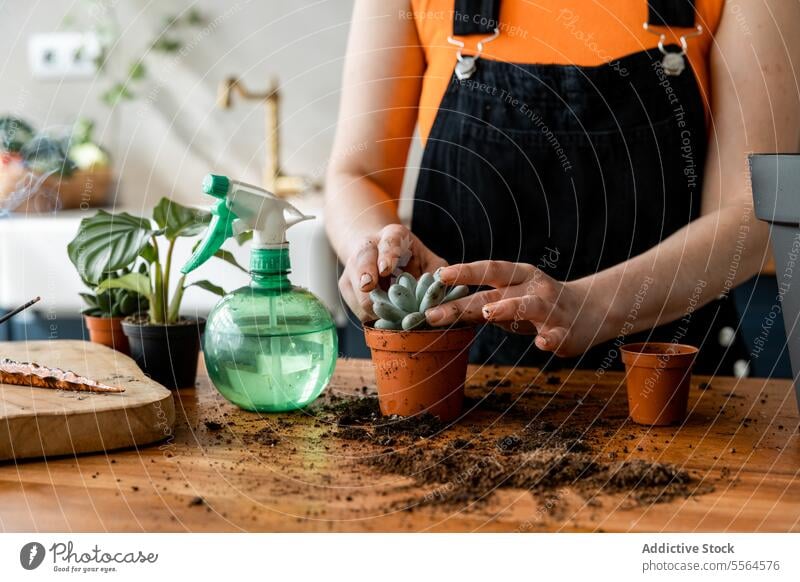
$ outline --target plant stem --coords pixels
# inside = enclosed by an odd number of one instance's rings
[[[150,267],[152,274],[153,295],[150,307],[150,322],[155,324],[162,323],[164,319],[163,288],[162,272],[160,263],[158,243],[156,237],[152,235],[151,239],[155,252],[156,259],[151,263]]]
[[[163,294],[164,292],[163,303],[164,307],[169,306],[166,315],[166,319],[165,324],[174,323],[172,316],[172,308],[169,297],[170,291],[170,278],[172,259],[175,244],[175,240],[170,240],[167,251],[165,261],[163,272]]]
[[[178,281],[175,291],[169,304],[168,319],[167,323],[175,323],[178,321],[180,314],[180,309],[185,288],[185,275],[182,275]]]

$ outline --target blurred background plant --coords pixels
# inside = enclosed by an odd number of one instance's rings
[[[100,100],[110,108],[122,102],[136,99],[143,84],[147,79],[149,68],[146,60],[154,53],[177,54],[185,47],[187,32],[206,25],[207,19],[204,13],[196,7],[190,7],[180,12],[164,16],[159,27],[155,29],[152,36],[145,45],[144,52],[120,67],[125,72],[114,71],[115,67],[109,65],[111,54],[119,40],[120,29],[115,10],[115,2],[108,0],[85,0],[69,12],[62,21],[61,27],[66,30],[91,30],[96,36],[100,45],[100,51],[96,59],[96,64],[99,72],[111,78],[109,87],[101,93]]]

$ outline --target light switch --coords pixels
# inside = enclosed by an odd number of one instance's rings
[[[97,72],[97,61],[102,52],[98,37],[93,33],[69,32],[52,32],[32,35],[29,39],[28,48],[29,63],[32,75],[35,79],[48,80],[66,80],[91,79]]]

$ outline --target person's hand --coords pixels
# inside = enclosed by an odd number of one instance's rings
[[[449,325],[457,321],[476,323],[487,321],[513,332],[523,334],[535,334],[535,347],[563,357],[576,356],[606,338],[599,336],[605,315],[602,306],[590,304],[583,282],[559,282],[531,264],[498,261],[480,261],[444,267],[439,273],[441,281],[449,285],[489,286],[493,288],[428,310],[425,317],[431,326]]]
[[[339,288],[345,301],[360,320],[365,321],[375,318],[369,293],[399,269],[417,277],[425,272],[431,272],[447,264],[443,259],[432,252],[407,228],[398,224],[392,224],[385,227],[375,235],[364,238],[346,261],[343,273],[339,280]]]

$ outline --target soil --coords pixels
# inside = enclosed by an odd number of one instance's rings
[[[125,317],[123,322],[143,327],[148,327],[155,326],[155,327],[196,325],[199,321],[195,319],[181,317],[178,321],[167,324],[160,323],[156,324],[150,322],[148,313],[140,313]]]
[[[432,437],[442,432],[445,427],[436,417],[426,414],[410,417],[391,416],[383,417],[380,412],[378,398],[374,396],[367,396],[348,399],[341,399],[319,406],[319,418],[334,425],[336,429],[330,434],[341,439],[362,441],[383,446],[390,446],[396,443],[399,437],[410,439],[422,439]]]
[[[495,420],[501,412],[504,419],[527,419],[520,430],[490,438],[485,427],[473,426],[474,438],[454,437],[435,417],[424,415],[409,418],[381,417],[375,396],[330,397],[315,406],[316,417],[332,426],[326,436],[360,443],[376,450],[357,461],[386,474],[408,476],[424,493],[399,504],[407,510],[420,505],[456,506],[481,505],[488,501],[496,490],[524,489],[544,499],[561,495],[565,487],[581,496],[591,505],[598,505],[599,494],[622,494],[624,506],[658,503],[708,492],[713,488],[698,483],[687,471],[668,465],[640,460],[617,460],[617,452],[595,451],[599,435],[608,438],[625,419],[596,417],[593,422],[548,420],[527,421],[538,416],[534,408],[541,408],[542,397],[550,412],[563,410],[568,404],[559,401],[558,394],[532,385],[529,396],[492,391],[480,398],[468,398],[464,409],[492,412]],[[506,386],[493,381],[491,387]],[[572,396],[570,407],[576,406]]]

